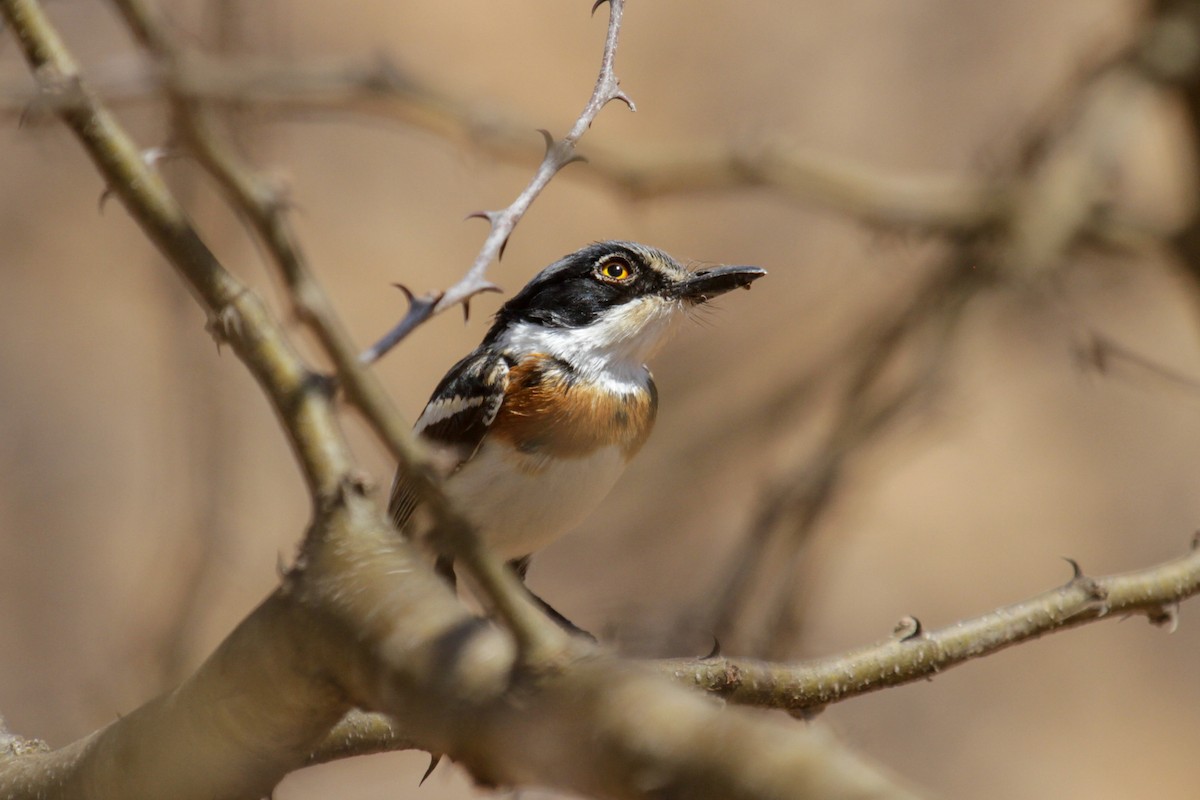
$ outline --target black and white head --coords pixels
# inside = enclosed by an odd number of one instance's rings
[[[500,309],[485,341],[522,352],[539,352],[563,359],[584,372],[638,369],[661,346],[672,325],[687,310],[736,288],[747,288],[766,271],[752,266],[726,266],[690,271],[663,251],[640,244],[620,241],[604,241],[587,246],[546,267]]]

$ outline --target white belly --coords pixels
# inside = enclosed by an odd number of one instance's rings
[[[517,456],[509,448],[486,441],[473,458],[446,481],[445,490],[460,510],[474,523],[482,538],[498,555],[507,560],[531,554],[558,538],[583,520],[608,493],[624,468],[625,461],[619,447],[606,447],[585,458],[559,459],[537,471],[538,457]],[[523,470],[514,458],[526,459]]]

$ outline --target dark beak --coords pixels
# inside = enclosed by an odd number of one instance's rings
[[[684,299],[698,305],[737,288],[749,289],[752,282],[767,274],[762,268],[751,266],[724,266],[697,271],[667,291],[669,297]]]

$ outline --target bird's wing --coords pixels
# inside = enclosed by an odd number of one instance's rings
[[[488,350],[477,350],[452,367],[436,388],[413,430],[435,452],[435,459],[445,475],[452,473],[475,454],[501,407],[509,380],[509,365],[501,354]],[[389,503],[389,513],[395,525],[402,528],[418,504],[414,483],[402,471],[398,471],[392,487]]]

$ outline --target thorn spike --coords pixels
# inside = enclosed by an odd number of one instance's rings
[[[505,237],[504,241],[500,245],[497,257],[498,261],[502,260],[508,243],[510,238],[511,234]]]
[[[540,128],[536,131],[543,136],[545,144],[546,153],[549,153],[555,145],[555,140],[551,133],[545,129]]]
[[[893,633],[897,640],[903,642],[918,638],[923,636],[923,627],[918,617],[912,616],[907,616],[899,620],[893,630]]]
[[[593,16],[598,8],[609,0],[595,0],[591,9],[590,15]]]
[[[631,112],[637,112],[636,104],[624,91],[618,90],[609,98],[609,102],[616,100],[623,102]]]
[[[1073,573],[1072,577],[1072,581],[1077,581],[1084,577],[1083,572],[1078,562],[1074,559],[1069,557],[1064,556],[1061,558],[1070,565]]]
[[[422,786],[432,773],[439,763],[442,757],[440,754],[434,754],[430,753],[430,764],[420,780],[418,786]]]
[[[713,634],[713,645],[709,653],[701,658],[700,660],[712,660],[720,657],[722,653],[719,640],[715,634]]]
[[[462,301],[462,305],[464,321],[464,324],[469,322],[470,310],[470,297]]]
[[[405,296],[409,305],[412,306],[415,301],[415,296],[411,290],[406,285],[399,283],[392,283],[391,285],[402,292]]]

